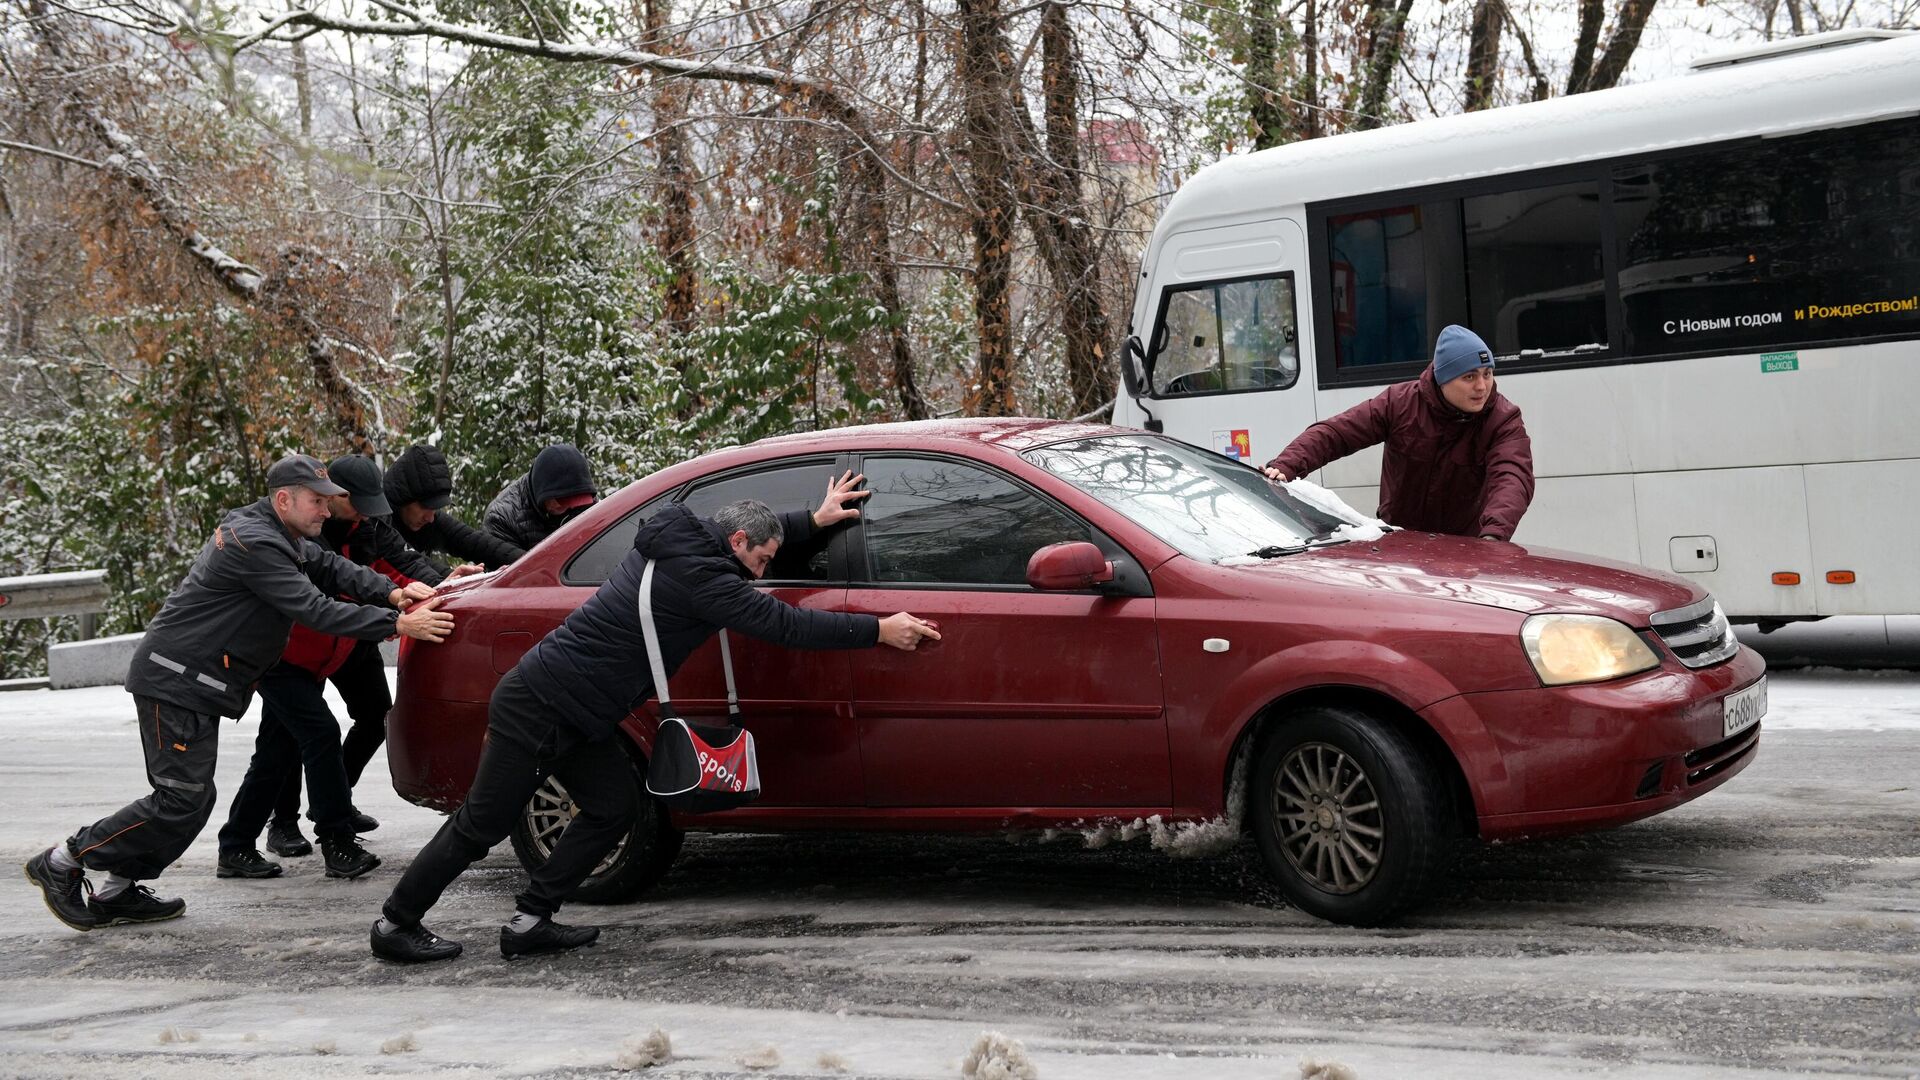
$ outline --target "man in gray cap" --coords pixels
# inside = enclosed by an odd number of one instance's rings
[[[376,829],[379,823],[353,806],[350,790],[385,737],[385,717],[393,704],[377,642],[295,625],[280,660],[261,679],[262,715],[253,756],[220,834],[218,876],[248,878],[278,877],[282,866],[264,859],[257,848],[262,827],[267,825],[268,849],[283,858],[305,856],[313,850],[298,826],[302,771],[306,774],[316,832],[321,836],[327,876],[355,878],[379,865],[378,858],[358,845],[355,836]],[[459,566],[449,573],[409,547],[386,518],[391,512],[379,466],[357,453],[328,462],[328,476],[346,493],[328,496],[329,512],[318,541],[325,549],[381,574],[402,589],[417,581],[430,585],[479,570],[478,566]],[[322,696],[324,681],[332,681],[354,723],[343,744],[338,723]]]
[[[313,544],[329,514],[327,497],[346,493],[315,458],[292,454],[274,463],[267,473],[269,496],[227,513],[151,623],[132,657],[125,688],[133,695],[151,793],[29,859],[24,869],[55,917],[75,930],[176,918],[185,911],[184,900],[160,898],[140,882],[155,878],[182,855],[212,813],[219,717],[244,715],[257,680],[280,655],[295,622],[337,634],[376,640],[398,633],[418,640],[440,641],[452,630],[453,616],[435,610],[428,585],[394,588],[391,581]],[[96,891],[85,875],[89,869],[108,875]],[[365,603],[334,600],[343,593]]]

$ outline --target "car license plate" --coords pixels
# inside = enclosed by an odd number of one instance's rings
[[[1763,675],[1756,683],[1723,699],[1724,735],[1730,736],[1751,726],[1759,721],[1767,711],[1767,680]]]

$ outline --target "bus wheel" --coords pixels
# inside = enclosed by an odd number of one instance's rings
[[[1294,714],[1266,739],[1254,765],[1252,815],[1255,835],[1267,868],[1289,900],[1303,911],[1333,922],[1359,926],[1379,925],[1426,898],[1441,876],[1451,837],[1444,782],[1413,744],[1390,725],[1355,709],[1317,705]]]

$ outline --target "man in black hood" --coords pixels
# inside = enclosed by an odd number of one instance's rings
[[[500,539],[482,530],[473,528],[444,509],[451,500],[452,478],[448,463],[443,453],[429,444],[417,444],[404,451],[384,472],[384,493],[392,508],[392,523],[408,546],[428,555],[441,550],[456,558],[492,569],[510,564],[524,554],[524,547]]]
[[[858,477],[842,476],[818,510],[778,516],[758,501],[734,502],[704,520],[677,502],[659,511],[638,530],[634,547],[599,590],[542,640],[501,680],[489,703],[487,741],[468,798],[408,867],[370,932],[374,955],[405,963],[458,956],[462,946],[428,931],[420,922],[452,880],[504,838],[548,772],[561,779],[578,809],[545,864],[530,873],[530,887],[517,897],[517,913],[501,931],[500,948],[507,957],[580,947],[597,939],[598,929],[568,927],[551,921],[560,904],[632,827],[638,809],[627,756],[619,747],[621,720],[655,692],[637,608],[640,576],[654,562],[653,608],[663,666],[669,678],[691,653],[722,627],[797,649],[852,649],[882,644],[912,652],[922,639],[940,639],[936,627],[903,612],[888,617],[795,608],[751,587],[750,581],[763,575],[783,541],[803,542],[814,530],[857,517]]]
[[[598,496],[585,455],[571,445],[558,444],[545,447],[536,457],[529,472],[508,484],[489,505],[483,521],[487,531],[498,539],[529,550],[595,502]]]

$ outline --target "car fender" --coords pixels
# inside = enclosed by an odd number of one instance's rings
[[[1460,698],[1462,691],[1428,663],[1380,643],[1349,639],[1306,642],[1267,655],[1246,668],[1217,693],[1193,740],[1202,769],[1182,769],[1176,760],[1174,775],[1195,778],[1200,789],[1176,792],[1176,802],[1210,805],[1224,797],[1224,769],[1237,742],[1262,715],[1284,699],[1316,691],[1357,689],[1391,700],[1432,729],[1445,744],[1475,787],[1474,776],[1504,785],[1504,769],[1494,741],[1471,708],[1433,708],[1438,704]]]

